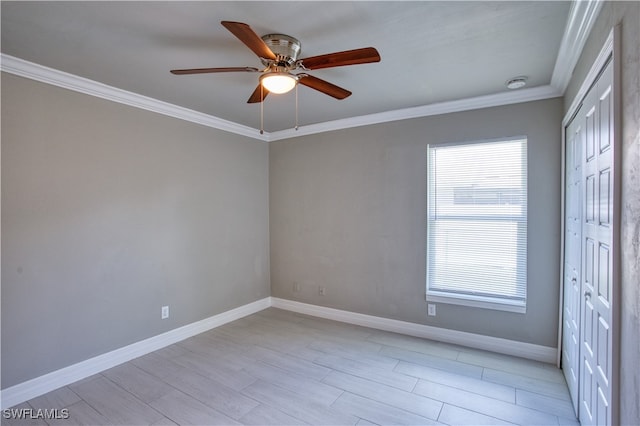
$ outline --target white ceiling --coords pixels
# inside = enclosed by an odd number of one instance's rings
[[[222,2],[2,2],[1,53],[254,128],[260,127],[260,105],[245,103],[257,84],[258,73],[236,73],[178,76],[169,73],[169,69],[184,68],[239,66],[261,67],[259,60],[251,51],[220,24],[221,19],[248,23],[257,34],[284,33],[298,38],[302,44],[301,57],[371,46],[377,47],[382,59],[379,63],[318,70],[309,73],[352,91],[352,97],[339,101],[304,86],[299,88],[299,122],[305,125],[506,92],[505,82],[514,76],[528,75],[528,87],[550,86],[570,9],[570,2],[472,1],[308,2],[304,1]],[[272,95],[265,101],[265,129],[270,132],[291,128],[295,122],[295,93]]]

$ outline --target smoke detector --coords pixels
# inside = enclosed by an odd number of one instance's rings
[[[513,90],[521,88],[525,86],[527,81],[527,77],[525,76],[518,76],[520,77],[515,77],[511,79],[506,82],[506,87]]]

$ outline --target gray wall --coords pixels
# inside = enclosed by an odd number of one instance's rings
[[[268,147],[265,143],[58,88],[2,73],[2,389],[46,373],[233,308],[269,296],[268,173]],[[170,319],[160,320],[161,305],[170,305]]]
[[[605,2],[588,40],[565,95],[565,110],[569,107],[585,77],[611,30],[616,24],[621,23],[621,41],[622,123],[622,162],[621,173],[622,177],[621,254],[621,315],[620,319],[621,331],[621,384],[620,388],[621,416],[621,425],[640,425],[640,407],[638,400],[640,393],[640,222],[640,2]]]
[[[380,124],[273,142],[269,144],[270,190],[271,282],[272,296],[362,313],[553,347],[557,345],[558,313],[561,141],[562,99],[549,100]],[[527,314],[519,314],[438,303],[436,317],[428,317],[425,296],[426,145],[457,141],[490,139],[518,135],[528,135],[529,177],[528,293]],[[319,296],[318,286],[326,286],[326,296]],[[301,291],[293,291],[297,283]]]

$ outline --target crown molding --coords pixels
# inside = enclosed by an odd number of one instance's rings
[[[558,53],[551,80],[551,86],[557,89],[560,93],[564,94],[591,30],[602,7],[605,1],[599,0],[576,0],[572,2],[560,47]]]
[[[551,85],[543,86],[464,99],[395,110],[367,115],[352,117],[304,126],[300,126],[298,130],[290,129],[272,132],[267,135],[267,142],[292,138],[331,131],[382,123],[444,114],[506,105],[548,99],[562,96],[561,92]]]
[[[267,141],[267,135],[262,135],[256,129],[210,115],[121,89],[68,73],[27,61],[19,58],[4,54],[0,54],[0,70],[12,74],[66,89],[164,115],[263,141]]]
[[[195,123],[209,127],[267,142],[298,137],[331,131],[396,121],[512,104],[547,99],[562,96],[562,92],[553,85],[542,86],[458,100],[400,109],[301,126],[297,130],[291,129],[260,134],[259,130],[230,121],[124,90],[8,55],[0,53],[0,70],[26,78],[96,97]]]
[[[16,75],[78,92],[217,129],[267,142],[362,126],[409,119],[545,99],[562,96],[567,87],[574,69],[591,30],[604,2],[600,0],[577,0],[571,3],[571,7],[553,72],[550,85],[458,100],[413,107],[301,126],[297,130],[291,129],[260,134],[259,130],[227,120],[124,90],[8,55],[0,53],[0,70]]]

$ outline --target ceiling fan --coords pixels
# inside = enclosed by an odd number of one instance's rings
[[[259,57],[265,68],[261,69],[253,67],[236,67],[179,69],[171,70],[171,74],[180,75],[231,72],[261,72],[258,85],[248,100],[248,103],[258,103],[263,101],[269,93],[285,93],[291,90],[299,83],[340,100],[352,95],[350,91],[311,75],[305,72],[319,69],[377,62],[381,59],[377,50],[371,47],[332,53],[300,59],[298,57],[301,47],[300,42],[293,37],[282,34],[270,34],[260,37],[247,24],[239,22],[223,21],[220,23],[241,41]],[[297,70],[303,71],[294,75],[293,72]]]

